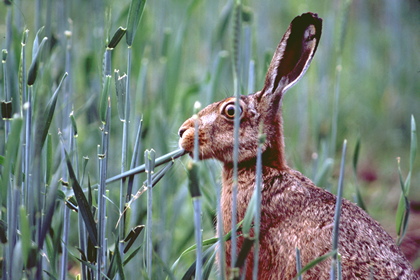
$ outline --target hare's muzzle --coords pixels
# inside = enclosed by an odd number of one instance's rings
[[[178,132],[179,138],[180,136],[179,142],[179,146],[189,152],[191,152],[193,148],[194,128],[194,124],[192,120],[188,118],[182,125],[179,129]]]

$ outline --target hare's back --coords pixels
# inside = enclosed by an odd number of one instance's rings
[[[317,187],[308,179],[293,169],[270,178],[266,178],[267,187],[263,191],[261,241],[261,249],[260,259],[262,271],[277,268],[283,279],[287,279],[295,274],[296,268],[295,255],[296,248],[300,249],[303,266],[318,257],[330,252],[332,247],[332,234],[336,197],[325,190]],[[392,238],[382,227],[365,212],[355,204],[343,198],[340,220],[339,243],[339,252],[341,256],[343,279],[370,279],[371,274],[377,279],[419,279],[412,267]],[[307,272],[307,277],[319,279],[329,279],[330,267],[330,259],[319,264]]]

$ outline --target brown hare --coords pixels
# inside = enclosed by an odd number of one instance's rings
[[[301,250],[302,267],[318,257],[331,251],[332,247],[332,228],[336,197],[327,191],[314,185],[311,181],[299,172],[288,167],[285,157],[282,122],[281,104],[284,93],[300,79],[308,67],[317,48],[321,36],[322,20],[315,14],[307,13],[294,18],[279,44],[270,64],[262,91],[246,96],[241,96],[239,102],[240,108],[239,113],[235,111],[235,98],[229,98],[209,105],[198,113],[199,159],[215,158],[223,163],[221,204],[225,234],[231,230],[232,187],[233,181],[233,146],[234,114],[240,114],[238,174],[237,221],[242,221],[254,189],[256,173],[256,161],[258,137],[261,128],[267,139],[262,148],[262,188],[260,242],[258,272],[258,279],[292,279],[296,274],[296,247]],[[419,279],[412,267],[392,238],[379,224],[360,208],[350,201],[343,199],[339,236],[339,254],[341,255],[343,279]],[[180,146],[192,155],[194,149],[195,119],[189,118],[179,129]],[[331,259],[320,263],[306,272],[303,279],[329,279]],[[246,279],[252,279],[253,256],[252,252],[248,255],[247,267],[242,269],[241,273],[246,273]],[[226,245],[226,266],[230,268],[230,240]],[[238,251],[244,239],[238,237]]]

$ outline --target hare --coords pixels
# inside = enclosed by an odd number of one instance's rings
[[[223,227],[226,234],[231,230],[232,191],[233,179],[233,145],[234,116],[238,113],[240,118],[239,139],[237,210],[237,222],[243,219],[255,186],[258,137],[261,128],[266,137],[262,150],[262,191],[258,270],[258,279],[292,279],[296,274],[296,248],[300,248],[302,266],[332,250],[332,229],[336,199],[335,195],[317,186],[299,172],[292,169],[286,164],[283,135],[281,104],[284,93],[300,79],[307,69],[317,48],[321,35],[322,19],[311,12],[294,18],[279,44],[270,64],[263,89],[251,95],[241,96],[239,100],[239,111],[235,110],[235,98],[230,98],[211,104],[199,112],[197,117],[186,120],[179,130],[179,145],[193,156],[196,119],[198,123],[199,159],[215,158],[223,163],[221,204],[223,219]],[[339,247],[338,251],[341,256],[343,279],[419,279],[413,268],[389,234],[365,212],[355,204],[343,198],[339,235]],[[329,279],[331,259],[318,264],[305,273],[304,279]],[[241,273],[246,273],[246,279],[252,279],[253,257],[252,251],[247,258],[247,267],[242,268]],[[229,240],[226,245],[226,264],[229,270],[231,266],[230,260],[231,246]],[[238,237],[238,252],[242,244],[244,238]]]

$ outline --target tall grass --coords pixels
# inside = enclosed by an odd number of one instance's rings
[[[215,248],[232,235],[213,238],[217,230],[213,221],[220,216],[220,164],[212,160],[203,162],[193,161],[193,170],[189,168],[191,159],[179,159],[185,152],[177,148],[177,131],[182,122],[194,113],[194,102],[199,101],[204,105],[228,96],[246,94],[261,87],[272,52],[293,17],[307,11],[317,12],[324,20],[324,30],[316,56],[304,79],[285,96],[283,108],[286,149],[289,164],[315,180],[317,184],[334,192],[337,185],[341,142],[347,138],[349,150],[355,147],[353,166],[347,163],[345,171],[355,173],[345,178],[343,196],[351,199],[356,192],[357,202],[363,201],[371,215],[400,237],[401,247],[413,232],[408,225],[417,214],[409,215],[408,201],[420,201],[418,162],[415,157],[416,148],[415,119],[420,119],[418,68],[420,57],[415,55],[420,43],[418,36],[420,4],[416,0],[371,2],[322,0],[316,2],[267,0],[262,2],[182,0],[178,1],[32,1],[22,0],[0,3],[0,41],[2,52],[2,66],[0,72],[0,96],[2,119],[0,123],[0,250],[1,274],[3,279],[97,279],[101,278],[136,279],[178,279],[183,278],[224,279],[224,267],[215,268]],[[259,218],[257,206],[246,219]],[[199,195],[189,192],[189,186],[199,187]],[[144,151],[154,149],[156,158],[149,154],[143,158]],[[334,257],[335,251],[323,257]]]

